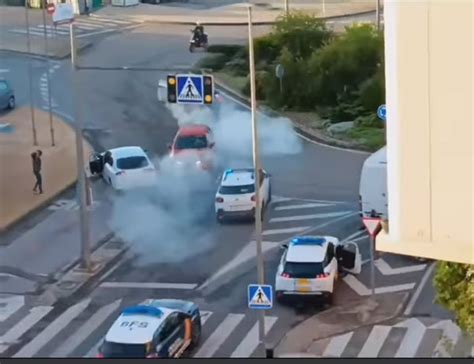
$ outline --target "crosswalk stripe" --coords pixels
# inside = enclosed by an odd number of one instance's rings
[[[228,314],[224,320],[217,328],[212,334],[203,344],[199,350],[193,357],[200,358],[206,358],[210,357],[214,354],[230,335],[233,331],[243,319],[246,316],[242,314]]]
[[[50,312],[54,308],[51,306],[40,306],[36,307],[33,307],[27,315],[0,338],[0,342],[7,343],[11,343],[16,341],[30,329]],[[2,349],[9,348],[6,344]],[[1,354],[5,350],[0,350]]]
[[[201,313],[201,325],[203,326],[206,322],[211,317],[212,313],[211,311],[203,311],[199,312]]]
[[[295,216],[281,217],[273,218],[269,220],[270,223],[277,222],[285,222],[296,221],[307,220],[316,219],[337,217],[341,216],[346,215],[352,212],[353,211],[342,211],[340,212],[318,213],[319,214],[303,215]]]
[[[351,332],[334,337],[331,339],[328,345],[324,351],[322,356],[325,357],[340,357],[344,351],[347,345],[352,337],[354,332],[352,330]]]
[[[267,235],[274,235],[290,233],[294,233],[305,230],[309,229],[309,227],[307,226],[302,226],[298,227],[288,228],[280,229],[276,229],[266,230],[262,232],[262,235],[266,236]]]
[[[324,207],[331,206],[331,204],[325,203],[309,203],[305,204],[299,204],[293,205],[279,206],[274,209],[277,211],[287,210],[300,209],[306,209],[320,207]]]
[[[241,342],[231,355],[232,358],[249,358],[256,349],[258,345],[258,323],[256,323]],[[269,316],[265,316],[265,334],[266,336],[278,319],[277,317]]]
[[[391,326],[383,326],[375,325],[372,329],[360,352],[359,351],[358,357],[362,357],[375,358],[378,354],[390,332],[392,328]]]
[[[82,325],[81,328],[72,335],[63,343],[60,346],[50,357],[66,357],[74,351],[84,340],[88,338],[93,331],[98,327],[114,312],[119,308],[121,303],[122,299],[118,299],[110,304],[101,308],[92,315],[87,322]]]
[[[419,320],[412,318],[395,325],[395,327],[406,327],[407,331],[400,345],[398,350],[395,355],[395,357],[406,357],[410,358],[415,357],[418,349],[422,341],[425,334],[426,328]]]
[[[73,320],[80,314],[85,310],[91,301],[91,299],[89,298],[73,306],[68,309],[55,320],[44,330],[12,357],[32,357],[45,345],[52,339],[61,331]]]
[[[101,338],[88,352],[84,357],[89,358],[95,357],[98,353],[98,351],[103,339]]]
[[[450,320],[443,320],[429,327],[431,328],[444,330],[443,331],[442,337],[439,341],[434,351],[433,357],[449,357],[453,355],[450,352],[450,350],[455,347],[462,335],[460,328]]]
[[[132,24],[132,22],[131,21],[115,19],[113,18],[102,17],[97,15],[94,15],[90,17],[91,21],[93,19],[97,19],[108,23],[125,24]]]

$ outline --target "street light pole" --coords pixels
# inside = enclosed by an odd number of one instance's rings
[[[42,12],[44,32],[44,42],[47,70],[46,75],[47,73],[48,96],[49,115],[49,119],[51,139],[52,146],[55,146],[54,130],[53,126],[52,103],[51,91],[50,66],[50,62],[48,52],[49,47],[48,46],[46,22],[46,10],[47,0],[43,0]]]
[[[74,110],[74,122],[76,129],[76,154],[77,162],[78,184],[78,195],[80,208],[81,244],[81,268],[89,271],[91,267],[90,256],[90,235],[88,211],[86,205],[86,196],[87,190],[86,183],[86,179],[84,167],[85,166],[84,159],[82,129],[83,131],[82,109],[79,104],[81,100],[78,82],[77,58],[75,40],[75,31],[73,20],[70,24],[71,60],[73,75],[73,88]]]
[[[32,73],[31,58],[28,61],[29,86],[30,102],[30,108],[32,125],[33,141],[33,145],[36,146],[38,145],[37,139],[37,135],[35,121],[34,99],[32,79]],[[25,17],[27,37],[27,51],[29,55],[31,53],[30,32],[29,19],[28,4],[28,0],[25,0]]]
[[[287,17],[289,14],[289,0],[285,0],[285,11]]]
[[[376,0],[376,19],[377,31],[380,31],[381,26],[380,25],[381,20],[380,17],[380,0]]]
[[[255,228],[257,259],[257,264],[258,284],[263,285],[264,283],[264,264],[262,250],[262,215],[260,193],[260,178],[261,172],[259,156],[258,137],[256,122],[256,91],[255,68],[254,51],[252,29],[252,7],[248,6],[248,22],[249,44],[250,85],[251,91],[251,110],[252,132],[253,156],[255,187],[256,210],[255,213]],[[265,310],[259,310],[260,312],[258,320],[259,326],[259,343],[264,353],[265,348]]]

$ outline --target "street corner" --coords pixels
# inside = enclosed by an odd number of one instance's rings
[[[60,193],[75,183],[77,177],[75,139],[75,130],[61,118],[44,111],[35,108],[33,116],[29,107],[21,107],[0,116],[0,125],[8,126],[8,133],[0,133],[0,159],[3,165],[8,166],[0,176],[0,197],[3,206],[9,206],[9,209],[0,209],[0,230],[4,230],[34,210],[45,204]],[[32,166],[31,153],[42,150],[42,166],[41,171],[44,194],[34,194],[33,189],[35,182]],[[84,148],[84,155],[87,161],[93,148],[86,142]]]
[[[353,301],[321,312],[309,318],[288,331],[276,347],[275,351],[278,355],[282,355],[286,353],[303,353],[308,352],[314,343],[324,339],[366,326],[386,321],[394,318],[398,316],[406,303],[409,296],[408,292],[396,292],[398,293],[383,294]]]

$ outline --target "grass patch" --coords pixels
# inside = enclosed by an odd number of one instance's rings
[[[336,135],[342,139],[353,141],[368,148],[371,151],[375,151],[379,149],[384,146],[386,142],[385,137],[385,130],[380,128],[368,127],[361,126],[357,126],[344,133],[338,134]]]
[[[226,86],[239,93],[242,93],[242,91],[246,84],[247,78],[248,77],[238,76],[228,72],[222,71],[219,72],[215,72],[214,74],[218,80]]]

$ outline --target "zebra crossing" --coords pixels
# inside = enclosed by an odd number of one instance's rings
[[[41,306],[30,308],[24,306],[23,312],[15,315],[20,318],[17,322],[8,324],[9,329],[0,336],[0,354],[15,358],[36,357],[95,357],[98,353],[98,349],[108,329],[126,306],[139,304],[147,301],[139,300],[133,302],[129,299],[119,299],[104,305],[99,305],[91,298],[87,298],[59,312],[56,307],[48,306]],[[191,354],[192,357],[232,357],[243,358],[255,356],[258,344],[258,321],[255,312],[246,312],[232,313],[201,310],[202,334],[200,344]],[[279,318],[275,316],[268,315],[265,319],[267,334],[276,328]],[[49,314],[50,318],[46,323],[42,322]]]
[[[389,325],[374,325],[347,332],[333,337],[316,341],[312,346],[312,353],[324,357],[393,358],[438,357],[465,357],[469,356],[474,347],[472,340],[467,335],[462,333],[461,329],[450,320],[443,320],[431,318],[413,318],[399,318]]]
[[[120,30],[130,29],[139,26],[140,22],[114,18],[94,15],[90,15],[89,17],[77,17],[74,22],[75,26],[76,36],[78,38],[94,35],[103,34]],[[69,24],[60,24],[56,26],[52,25],[45,25],[42,24],[29,27],[29,32],[31,36],[39,36],[44,37],[45,27],[47,37],[52,38],[69,36],[70,33]],[[26,28],[17,28],[9,30],[10,33],[25,34],[25,36],[28,32]]]

